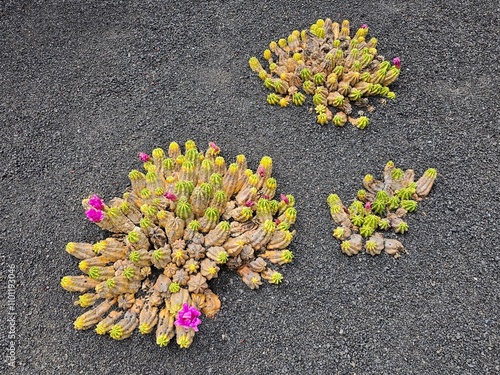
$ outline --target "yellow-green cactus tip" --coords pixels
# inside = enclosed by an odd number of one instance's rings
[[[397,180],[398,180],[404,177],[404,172],[403,170],[399,168],[395,168],[391,173],[391,175],[392,179]]]
[[[195,232],[199,231],[200,225],[198,220],[192,220],[191,222],[190,220],[189,226],[188,224],[189,229]]]
[[[317,117],[317,121],[320,125],[324,125],[328,123],[328,118],[326,114],[327,113],[320,113]]]
[[[294,254],[289,250],[284,250],[281,255],[281,259],[283,263],[289,263],[293,260],[294,256]]]
[[[116,286],[116,282],[113,278],[109,278],[111,279],[106,280],[106,286],[109,288],[114,288]]]
[[[401,207],[405,209],[405,210],[409,212],[413,212],[417,209],[418,203],[414,200],[402,200],[401,203]]]
[[[137,180],[143,177],[143,175],[140,171],[133,169],[135,170],[133,170],[129,172],[129,176],[130,180]]]
[[[101,323],[98,323],[95,329],[95,332],[99,335],[103,335],[107,333],[107,328],[104,322],[99,322]]]
[[[71,242],[66,245],[66,251],[71,254],[73,254],[75,251],[76,247],[76,243],[72,242]]]
[[[129,255],[129,260],[135,263],[136,261],[137,263],[140,259],[141,255],[139,251],[132,251]]]
[[[103,240],[98,242],[93,245],[93,249],[94,253],[99,254],[106,248],[106,241]]]
[[[348,240],[344,240],[341,244],[341,249],[344,251],[348,251],[350,249],[351,245],[349,241]]]
[[[408,232],[409,226],[406,222],[402,221],[401,221],[397,227],[396,230],[396,232],[404,234],[402,233]]]
[[[127,234],[127,240],[131,243],[135,243],[139,240],[140,236],[141,235],[137,232],[133,231]]]
[[[271,277],[270,282],[270,283],[278,285],[279,284],[283,281],[283,277],[281,273],[277,272],[274,272]]]
[[[282,107],[283,108],[288,106],[289,104],[289,99],[287,98],[281,98],[278,103],[280,107]]]
[[[98,279],[100,276],[101,275],[100,268],[96,266],[93,266],[89,268],[88,272],[88,276],[93,279]]]
[[[430,168],[426,170],[425,175],[426,177],[433,178],[437,176],[437,170],[434,168]]]
[[[366,190],[362,189],[360,189],[359,191],[358,189],[357,195],[358,199],[363,200],[366,198],[366,194],[367,194]]]
[[[139,330],[141,334],[147,334],[151,332],[151,328],[153,328],[147,323],[143,323],[139,325]]]
[[[328,205],[338,204],[340,200],[339,196],[336,194],[331,193],[327,198],[327,201]]]
[[[268,75],[266,71],[264,70],[260,70],[258,74],[259,78],[264,81],[265,80],[268,78]]]
[[[160,159],[165,157],[165,153],[163,149],[161,148],[155,148],[152,152],[152,154],[153,158]]]
[[[228,261],[228,253],[226,251],[222,251],[218,254],[217,259],[218,263],[224,264],[225,263]]]
[[[139,223],[139,226],[144,229],[146,229],[150,227],[152,227],[152,221],[147,218],[142,218]]]
[[[185,335],[183,335],[178,338],[178,341],[177,341],[180,348],[188,348],[190,345],[192,341],[190,340],[189,336]]]
[[[385,219],[381,219],[378,224],[378,226],[381,230],[385,230],[389,229],[390,224],[389,220]]]
[[[60,284],[65,290],[73,285],[73,281],[71,277],[72,276],[65,276],[61,279]]]
[[[330,210],[331,214],[339,214],[342,210],[340,205],[336,204],[331,204],[330,206]]]
[[[366,128],[368,126],[369,122],[369,118],[365,116],[360,116],[357,123],[357,128],[362,129]]]
[[[162,334],[157,337],[157,341],[156,341],[158,346],[162,347],[166,347],[170,341],[170,339],[167,334]]]
[[[120,325],[116,324],[109,330],[110,337],[116,340],[120,339],[123,335],[123,329]]]
[[[360,234],[364,237],[369,237],[373,234],[374,230],[375,229],[371,226],[367,225],[363,225],[359,230]]]
[[[285,212],[285,218],[290,221],[295,222],[297,214],[297,210],[293,207],[289,207]]]
[[[286,47],[287,45],[287,40],[283,38],[282,38],[278,40],[278,45],[282,48]]]
[[[338,239],[340,239],[344,234],[344,229],[341,227],[337,227],[333,232],[333,236]]]
[[[118,218],[121,214],[121,212],[119,208],[117,207],[111,207],[113,208],[109,208],[106,212],[107,216],[113,219],[114,219]]]
[[[375,241],[373,240],[368,240],[365,244],[365,246],[366,250],[370,251],[374,251],[375,250],[377,245]]]
[[[227,221],[221,221],[219,224],[220,229],[226,232],[230,231],[231,230],[231,226],[229,222]]]
[[[306,99],[305,95],[300,92],[297,92],[292,95],[292,101],[294,105],[299,106],[303,105]]]
[[[181,288],[180,287],[179,283],[175,282],[171,282],[169,285],[169,289],[170,293],[175,293],[179,292]]]
[[[85,308],[91,306],[94,302],[94,300],[92,294],[86,293],[87,294],[80,295],[79,298],[78,304],[83,308]]]
[[[74,322],[74,327],[76,330],[80,330],[84,329],[85,325],[85,321],[84,318],[80,317],[78,317]]]
[[[267,102],[272,105],[274,105],[278,104],[280,100],[280,96],[274,93],[270,93],[267,97]]]
[[[133,278],[135,274],[135,272],[134,267],[130,266],[128,266],[124,268],[122,275],[129,280]]]
[[[254,57],[250,57],[249,61],[248,62],[251,69],[253,70],[259,67],[260,64],[257,58],[257,57],[252,56]]]
[[[266,232],[271,233],[275,231],[276,225],[272,220],[266,220],[264,223],[263,228]]]

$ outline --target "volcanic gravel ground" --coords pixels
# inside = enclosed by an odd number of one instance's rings
[[[0,50],[1,192],[1,301],[1,373],[30,374],[492,374],[500,372],[499,337],[499,203],[500,189],[498,111],[499,10],[494,1],[302,1],[280,2],[236,1],[24,1],[0,2]],[[71,305],[77,296],[60,288],[59,281],[63,275],[79,274],[78,261],[63,250],[69,241],[97,242],[107,234],[85,219],[80,200],[96,192],[107,200],[122,194],[129,184],[127,171],[140,166],[137,155],[176,141],[182,144],[192,138],[202,150],[212,140],[221,147],[226,160],[233,161],[236,155],[243,152],[254,170],[263,155],[272,156],[279,192],[295,195],[298,209],[297,234],[291,247],[296,259],[281,269],[286,280],[277,288],[268,284],[256,291],[249,290],[234,273],[225,272],[211,285],[222,301],[222,311],[212,320],[204,319],[193,345],[185,351],[172,342],[166,349],[157,346],[153,335],[135,335],[119,343],[90,331],[75,332],[72,322],[84,310]],[[278,108],[265,103],[268,92],[248,66],[248,57],[261,54],[269,43],[326,16],[337,22],[349,18],[353,30],[366,22],[379,42],[377,51],[388,58],[400,55],[403,73],[392,87],[398,98],[370,114],[371,123],[363,132],[348,124],[343,128],[316,124],[310,97],[304,107]],[[432,166],[440,173],[432,191],[408,219],[410,231],[400,238],[409,253],[396,260],[387,255],[347,257],[341,253],[339,244],[332,236],[333,225],[325,199],[334,191],[346,202],[353,199],[365,173],[379,176],[387,160],[393,160],[398,167],[415,169],[417,177]],[[8,318],[8,279],[12,264],[15,281],[15,326]],[[15,368],[6,365],[9,346],[15,346]]]

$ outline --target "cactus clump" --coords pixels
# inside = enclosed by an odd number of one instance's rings
[[[269,49],[264,50],[263,57],[267,62],[268,70],[263,67],[256,56],[249,58],[249,66],[263,81],[266,88],[274,91],[267,96],[268,104],[285,107],[291,102],[298,106],[305,104],[305,95],[301,92],[311,95],[317,118],[317,122],[322,125],[332,123],[336,126],[344,126],[347,121],[361,130],[369,124],[369,119],[364,113],[374,111],[375,107],[369,101],[369,97],[376,96],[381,97],[380,103],[385,103],[387,99],[393,99],[397,96],[388,87],[399,77],[401,62],[400,57],[395,57],[391,63],[377,52],[377,38],[368,38],[368,26],[364,24],[351,36],[349,20],[345,20],[340,24],[327,18],[318,20],[307,30],[295,30],[286,38],[269,44]],[[353,105],[358,108],[357,118],[354,114]]]
[[[395,167],[393,162],[389,161],[386,165],[383,172],[383,181],[376,180],[371,174],[366,175],[362,180],[363,188],[357,192],[357,196],[349,207],[344,206],[337,194],[330,194],[327,199],[327,203],[330,209],[330,213],[336,225],[333,231],[333,237],[340,241],[342,252],[348,255],[356,255],[361,251],[364,239],[364,250],[371,255],[378,255],[385,249],[386,253],[398,257],[404,249],[402,244],[397,240],[384,238],[382,232],[392,231],[397,234],[403,234],[409,230],[409,224],[402,219],[409,213],[416,210],[420,201],[429,194],[437,176],[436,170],[432,168],[428,169],[418,181],[414,182],[414,171],[410,169],[404,171]]]
[[[163,348],[174,338],[181,348],[190,347],[203,315],[211,319],[220,311],[220,300],[207,283],[218,276],[220,268],[225,267],[238,273],[251,289],[259,288],[263,280],[276,285],[282,282],[283,276],[273,268],[272,264],[281,265],[292,261],[293,253],[288,249],[296,232],[290,228],[296,220],[295,200],[293,196],[282,194],[275,200],[277,182],[272,176],[272,158],[264,156],[255,172],[247,168],[246,156],[238,155],[235,163],[227,165],[218,146],[211,142],[205,152],[199,151],[193,141],[187,141],[183,155],[178,144],[172,141],[167,152],[156,148],[150,156],[144,153],[138,155],[146,171],[133,170],[129,174],[131,188],[119,198],[114,198],[106,205],[97,194],[82,202],[88,219],[114,235],[95,244],[70,242],[66,247],[66,252],[81,260],[79,266],[84,275],[63,276],[60,286],[69,291],[82,293],[76,304],[90,309],[77,318],[74,324],[75,329],[84,330],[94,326],[98,335],[108,334],[112,339],[120,340],[130,337],[135,329],[144,335],[156,331],[156,343]]]

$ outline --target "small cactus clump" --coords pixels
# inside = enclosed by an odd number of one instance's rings
[[[282,194],[276,199],[277,182],[272,176],[272,159],[267,156],[263,157],[256,171],[248,169],[245,155],[238,155],[234,163],[227,165],[217,145],[210,143],[207,152],[200,152],[193,141],[187,141],[183,155],[177,143],[171,142],[167,153],[158,147],[150,155],[142,153],[138,156],[144,164],[144,172],[133,170],[129,173],[131,188],[120,198],[114,198],[107,204],[96,194],[82,202],[88,219],[114,235],[94,244],[70,242],[66,248],[67,252],[80,260],[79,267],[83,274],[76,276],[63,276],[61,286],[68,291],[82,293],[74,304],[91,308],[74,321],[75,329],[82,330],[94,327],[98,335],[109,334],[112,339],[121,340],[131,336],[136,327],[142,335],[156,331],[156,341],[159,346],[166,346],[175,337],[178,345],[183,348],[189,347],[201,322],[200,315],[212,318],[220,311],[220,300],[208,285],[209,281],[218,277],[219,271],[224,266],[237,272],[251,289],[257,288],[265,281],[278,285],[284,277],[269,264],[283,265],[292,261],[294,255],[288,248],[295,234],[291,228],[295,222],[297,213],[294,196]]]
[[[417,210],[418,202],[428,195],[437,176],[436,170],[432,168],[428,169],[418,181],[414,182],[414,171],[410,169],[404,171],[395,167],[393,162],[389,161],[386,165],[383,172],[383,181],[376,180],[370,173],[363,178],[363,189],[359,190],[355,199],[349,207],[344,206],[337,194],[330,194],[327,199],[331,215],[336,225],[332,235],[341,242],[341,251],[348,255],[356,255],[364,249],[369,255],[378,255],[383,251],[398,258],[400,252],[404,251],[403,245],[398,240],[384,238],[382,232],[391,230],[397,233],[405,233],[409,228],[408,223],[402,219],[410,212]]]
[[[268,71],[263,67],[257,57],[250,57],[249,62],[250,67],[263,81],[265,87],[274,91],[266,97],[269,104],[285,107],[291,102],[297,106],[304,105],[306,98],[304,93],[311,95],[318,123],[322,125],[332,123],[336,126],[344,126],[347,121],[360,129],[364,129],[369,123],[369,119],[364,113],[374,111],[375,107],[369,103],[368,97],[377,95],[382,97],[381,102],[385,103],[386,99],[393,99],[397,96],[388,87],[399,77],[401,61],[399,57],[395,57],[391,63],[377,53],[377,38],[368,38],[368,27],[365,23],[351,36],[349,21],[345,20],[340,24],[328,19],[320,19],[307,30],[295,30],[286,38],[281,39],[277,42],[272,41],[264,52],[262,57],[268,62]],[[358,117],[354,117],[352,104],[359,108]]]

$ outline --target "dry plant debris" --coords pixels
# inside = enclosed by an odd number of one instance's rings
[[[272,41],[264,52],[262,57],[269,63],[267,72],[262,66],[257,57],[250,57],[249,62],[250,67],[262,79],[266,88],[274,91],[267,96],[268,104],[286,107],[291,102],[296,105],[303,105],[306,100],[305,94],[311,95],[318,123],[324,125],[330,122],[337,126],[344,126],[347,121],[361,129],[365,128],[370,122],[365,112],[371,112],[376,108],[369,102],[368,97],[378,95],[382,97],[382,104],[386,99],[393,99],[397,96],[387,87],[399,77],[401,61],[397,56],[392,60],[392,64],[377,53],[377,38],[367,38],[368,26],[363,24],[351,38],[349,21],[345,20],[340,24],[329,19],[320,19],[307,30],[295,30],[286,38],[281,39],[277,42]],[[358,117],[354,117],[352,105],[359,107]]]
[[[404,219],[408,212],[414,212],[417,208],[418,202],[428,195],[437,176],[436,170],[430,167],[415,183],[413,170],[409,169],[405,171],[395,167],[393,162],[389,161],[386,165],[383,172],[383,181],[377,180],[370,174],[366,175],[363,180],[364,189],[358,190],[357,197],[349,207],[344,206],[337,194],[330,194],[327,199],[331,215],[337,227],[333,230],[333,236],[341,242],[341,249],[343,253],[350,256],[355,255],[363,250],[370,255],[378,255],[383,251],[397,258],[404,249],[402,243],[395,239],[383,237],[382,231],[392,231],[403,234],[410,228]]]
[[[76,276],[63,276],[61,286],[68,291],[82,293],[74,305],[91,308],[75,320],[74,327],[80,331],[96,326],[95,330],[99,335],[108,334],[114,339],[121,340],[130,337],[136,327],[144,335],[156,330],[156,343],[164,347],[175,337],[178,345],[183,348],[189,347],[201,321],[201,313],[210,319],[217,314],[221,304],[219,298],[209,287],[210,280],[217,278],[221,267],[236,271],[251,289],[259,288],[263,281],[279,285],[283,276],[269,265],[281,265],[291,262],[294,256],[288,248],[296,232],[290,228],[296,221],[296,213],[294,196],[281,194],[276,200],[277,181],[272,177],[272,159],[267,156],[263,157],[255,173],[247,167],[245,155],[238,155],[235,162],[227,165],[218,146],[211,142],[206,152],[199,151],[193,141],[186,141],[184,155],[177,143],[171,142],[167,154],[160,148],[153,150],[152,155],[140,154],[145,171],[133,170],[129,173],[131,188],[120,198],[114,198],[107,204],[96,194],[82,201],[88,219],[114,235],[96,243],[68,243],[66,251],[80,260],[79,267],[83,274]]]

